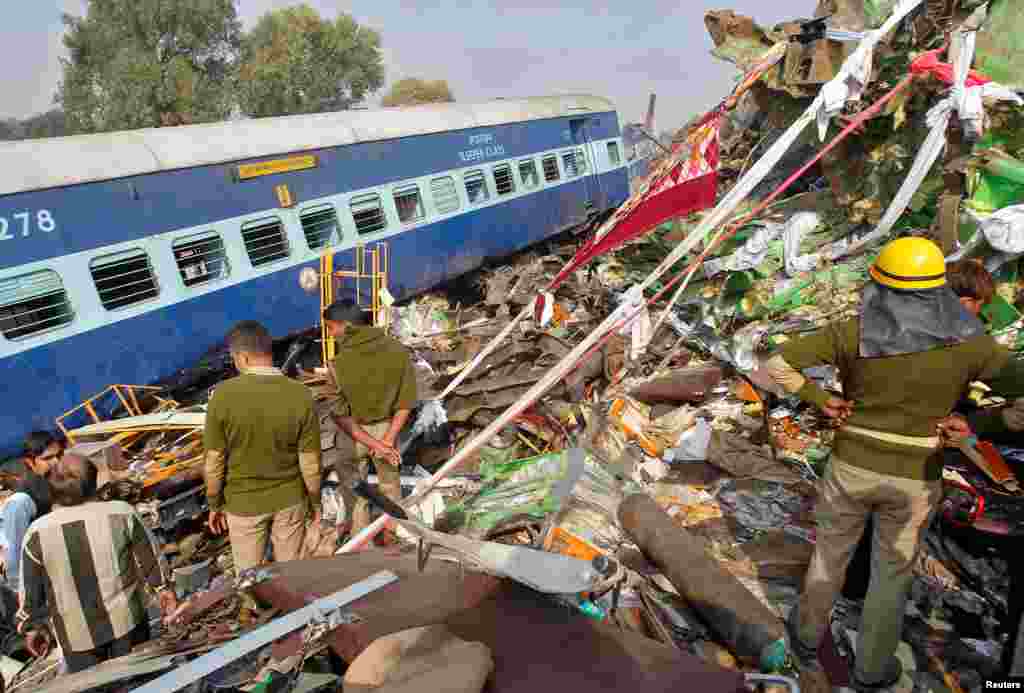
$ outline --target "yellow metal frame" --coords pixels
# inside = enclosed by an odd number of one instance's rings
[[[144,391],[156,392],[164,389],[156,386],[147,386],[116,384],[108,387],[96,395],[84,401],[77,406],[56,418],[56,425],[65,437],[71,444],[75,444],[75,440],[64,425],[64,421],[70,416],[84,409],[94,423],[100,423],[102,420],[97,413],[94,406],[101,398],[112,393],[118,398],[130,416],[140,416],[144,413],[139,404],[139,395]]]
[[[322,353],[325,366],[335,358],[336,346],[334,338],[329,335],[322,319],[323,310],[335,301],[335,281],[339,279],[353,279],[355,283],[356,302],[359,302],[361,284],[362,280],[369,280],[371,288],[371,304],[369,308],[362,308],[371,312],[371,324],[376,326],[379,321],[382,304],[382,293],[387,289],[390,263],[388,244],[382,241],[375,244],[373,248],[368,249],[361,243],[354,248],[355,258],[355,269],[334,271],[333,252],[328,252],[321,256],[320,271],[321,304],[320,309],[321,317],[320,321],[321,327]],[[366,271],[368,264],[371,271]]]

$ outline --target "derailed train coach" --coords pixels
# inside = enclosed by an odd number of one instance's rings
[[[335,265],[350,264],[355,245],[387,241],[390,258],[389,291],[399,300],[581,223],[620,204],[628,195],[628,175],[617,114],[610,100],[579,95],[283,117],[5,143],[0,144],[0,343],[0,382],[5,395],[0,410],[0,456],[13,455],[27,430],[53,428],[55,418],[112,383],[148,384],[184,369],[222,341],[231,324],[244,319],[260,320],[279,338],[310,327],[318,321],[318,300],[300,287],[298,276],[305,267],[317,269],[323,253],[336,253]]]

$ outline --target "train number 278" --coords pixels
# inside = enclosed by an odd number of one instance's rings
[[[33,227],[38,230],[45,232],[53,232],[57,226],[56,221],[49,210],[42,209],[35,212],[27,211],[12,214],[10,219],[0,216],[0,241],[7,240],[13,240],[19,230],[22,237],[28,237]]]

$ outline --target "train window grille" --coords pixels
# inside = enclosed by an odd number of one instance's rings
[[[432,193],[435,205],[439,214],[445,214],[458,211],[460,207],[460,203],[456,186],[454,179],[449,176],[439,178],[435,178],[431,182]]]
[[[510,164],[502,164],[494,167],[492,171],[496,187],[497,195],[501,196],[513,193],[515,192],[515,183]]]
[[[464,181],[468,198],[471,205],[481,204],[485,202],[489,199],[489,193],[483,172],[479,170],[473,170],[465,174]]]
[[[172,244],[172,251],[181,277],[186,287],[196,286],[228,276],[228,263],[223,241],[217,232],[208,232],[174,240]]]
[[[375,193],[354,197],[350,203],[350,208],[358,234],[363,235],[375,233],[387,228],[387,221],[380,196]]]
[[[546,156],[542,161],[542,166],[544,171],[545,181],[550,182],[558,181],[560,176],[557,159],[554,155]]]
[[[608,158],[612,166],[617,166],[621,163],[621,159],[618,144],[616,141],[607,143]]]
[[[303,210],[300,214],[300,221],[309,249],[315,250],[329,246],[340,239],[341,232],[335,208],[330,205],[322,205]]]
[[[400,222],[404,224],[413,223],[423,219],[425,216],[424,208],[418,185],[413,184],[396,189],[393,194],[396,207]]]
[[[585,175],[588,171],[588,165],[586,153],[584,149],[581,148],[576,150],[575,160],[577,167],[578,175]]]
[[[276,218],[269,218],[248,223],[242,227],[242,235],[249,259],[254,268],[275,262],[288,257],[290,252],[284,228],[280,220]]]
[[[525,189],[531,189],[539,186],[539,181],[535,162],[531,159],[519,161],[519,167],[520,177]]]
[[[578,176],[579,172],[577,167],[576,156],[575,152],[562,153],[562,159],[567,178],[573,178]]]
[[[95,258],[90,263],[90,271],[102,305],[108,310],[115,310],[156,298],[159,292],[155,276],[146,253],[140,249],[133,249],[114,254]]]
[[[73,320],[74,315],[60,276],[54,270],[42,270],[0,280],[0,331],[6,339],[14,340],[45,332],[68,324]]]

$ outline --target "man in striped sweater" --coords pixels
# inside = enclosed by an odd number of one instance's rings
[[[19,631],[26,634],[30,651],[40,657],[48,650],[51,633],[57,638],[70,674],[88,668],[105,660],[126,655],[134,646],[150,639],[148,615],[143,598],[144,582],[157,591],[164,616],[170,615],[177,606],[175,594],[168,584],[169,570],[153,538],[131,506],[121,501],[99,502],[89,501],[96,491],[96,468],[87,459],[68,453],[48,477],[55,509],[30,525],[24,539],[21,562]]]

